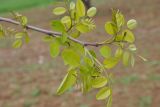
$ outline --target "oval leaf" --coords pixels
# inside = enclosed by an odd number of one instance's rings
[[[76,7],[76,15],[78,20],[79,18],[85,16],[85,11],[86,13],[84,2],[83,4],[82,0],[77,0]]]
[[[137,27],[137,21],[134,19],[132,19],[127,22],[127,27],[132,30],[133,29]]]
[[[102,88],[97,94],[96,97],[97,100],[103,100],[110,96],[111,94],[111,89],[107,87]]]
[[[58,7],[54,9],[53,12],[55,15],[61,15],[65,13],[66,11],[67,10],[63,7]]]
[[[91,7],[87,12],[87,16],[92,17],[96,15],[97,11],[98,10],[94,7]]]
[[[107,46],[103,46],[102,48],[101,46],[100,52],[103,57],[107,58],[111,56],[111,48]]]
[[[92,83],[92,87],[95,88],[100,88],[106,85],[108,81],[109,80],[105,77],[98,77],[94,79],[93,79]]]
[[[123,31],[122,35],[125,36],[124,39],[126,41],[130,43],[133,43],[135,40],[134,34],[129,30],[124,30],[126,31]]]
[[[104,64],[107,69],[110,69],[114,67],[115,65],[116,67],[117,62],[118,64],[119,58],[113,57],[109,57],[111,58],[108,58],[104,60]]]
[[[65,49],[62,53],[62,57],[64,61],[64,63],[69,65],[73,67],[77,67],[80,63],[80,58],[79,54],[78,54],[74,51],[70,49]]]
[[[14,43],[12,45],[13,48],[20,48],[22,45],[22,40],[18,40],[14,41]]]
[[[57,94],[60,95],[62,94],[71,87],[75,84],[76,80],[76,71],[75,70],[72,70],[68,71],[68,72],[66,76],[65,76],[58,89],[57,90]]]
[[[117,27],[111,22],[107,22],[105,25],[105,29],[107,33],[111,35],[115,35],[117,32]]]
[[[126,66],[130,65],[129,64],[130,53],[126,51],[125,53],[124,51],[123,58],[123,64]]]
[[[59,55],[60,50],[60,46],[58,42],[55,41],[55,42],[50,43],[50,54],[52,58],[53,56],[53,58]]]

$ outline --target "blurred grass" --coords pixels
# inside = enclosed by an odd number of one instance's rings
[[[24,9],[38,6],[44,6],[54,2],[58,0],[0,0],[0,13],[3,13],[12,11]]]

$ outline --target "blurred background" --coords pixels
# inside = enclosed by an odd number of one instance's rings
[[[68,92],[61,96],[57,96],[55,93],[57,88],[65,74],[66,69],[61,58],[52,59],[49,54],[48,45],[42,42],[41,39],[44,35],[33,31],[28,31],[32,39],[28,45],[24,45],[21,49],[11,49],[11,41],[13,40],[8,39],[4,40],[0,40],[0,107],[104,107],[104,102],[94,100],[97,91],[93,91],[85,95],[81,94],[79,91],[71,89]],[[95,22],[98,27],[95,32],[86,35],[81,39],[88,41],[100,41],[106,38],[106,34],[104,30],[104,22],[111,19],[111,8],[116,8],[122,11],[122,13],[126,15],[126,20],[133,18],[137,20],[139,24],[138,28],[134,31],[136,36],[136,44],[138,49],[138,53],[142,55],[149,60],[145,63],[138,58],[137,58],[135,68],[124,68],[121,64],[114,68],[109,71],[114,73],[113,96],[113,107],[160,107],[160,0],[91,0],[92,4],[98,8],[98,13],[95,18]],[[50,29],[50,21],[57,18],[52,13],[52,9],[57,5],[56,0],[0,0],[0,16],[8,17],[12,17],[9,11],[16,11],[22,14],[27,16],[29,20],[29,24],[42,27],[46,29]],[[14,25],[8,24],[0,22],[0,24],[11,27],[16,28]]]

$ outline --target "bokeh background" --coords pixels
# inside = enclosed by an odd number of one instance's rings
[[[13,40],[8,39],[4,40],[0,40],[0,107],[103,107],[105,102],[97,101],[95,99],[95,95],[97,91],[93,91],[85,95],[78,91],[73,89],[71,89],[65,94],[61,96],[57,96],[55,93],[57,88],[65,74],[66,68],[63,64],[63,62],[60,57],[53,59],[49,56],[49,52],[48,45],[42,42],[41,39],[44,35],[33,31],[28,31],[32,39],[28,45],[24,45],[21,49],[11,49],[11,41]],[[136,36],[136,44],[138,48],[138,53],[142,55],[149,60],[148,62],[144,62],[137,58],[135,68],[124,68],[120,63],[117,67],[109,71],[114,73],[113,96],[113,107],[160,107],[160,0],[92,0],[92,4],[98,8],[98,13],[95,19],[97,26],[98,26],[95,32],[84,35],[82,39],[88,41],[100,41],[107,37],[103,27],[106,20],[110,20],[111,16],[111,8],[117,8],[121,10],[125,15],[127,20],[131,18],[137,19],[139,24],[138,28],[134,31]],[[39,26],[46,29],[50,29],[50,21],[57,18],[52,13],[52,9],[58,4],[53,0],[0,0],[0,16],[8,17],[12,17],[9,11],[17,11],[24,15],[28,17],[30,24],[34,25]],[[11,27],[18,28],[12,25],[0,22],[0,24]]]

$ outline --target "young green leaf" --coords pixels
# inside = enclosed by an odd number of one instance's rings
[[[26,26],[28,22],[28,20],[26,16],[22,16],[21,19],[21,24],[24,26]]]
[[[127,22],[127,27],[132,30],[133,29],[137,27],[137,21],[134,19],[132,19]]]
[[[87,12],[87,16],[92,17],[96,15],[97,11],[98,10],[94,7],[91,7]]]
[[[68,37],[67,33],[63,33],[61,37],[61,42],[64,43],[66,42]]]
[[[53,58],[58,56],[60,51],[60,45],[57,41],[53,41],[55,42],[50,43],[50,54],[52,58],[53,56]]]
[[[125,24],[125,20],[123,14],[119,12],[117,13],[116,14],[116,20],[118,28],[121,29],[119,28]]]
[[[63,7],[58,7],[54,9],[53,12],[55,15],[61,15],[65,13],[66,11],[67,10]]]
[[[64,24],[71,23],[71,18],[68,16],[64,16],[61,20],[62,23]]]
[[[65,31],[65,27],[64,26],[61,22],[62,21],[55,20],[53,22],[52,20],[51,26],[52,24],[52,29],[55,31],[64,32]]]
[[[108,100],[107,105],[106,107],[112,107],[112,96],[110,96]]]
[[[65,49],[62,53],[62,57],[64,61],[64,63],[70,65],[72,67],[77,67],[80,63],[80,58],[79,54],[74,51],[71,49]]]
[[[15,34],[15,38],[18,39],[24,38],[22,37],[25,36],[25,32],[19,32]]]
[[[45,42],[49,42],[53,40],[53,37],[46,35],[48,36],[45,36],[41,39]]]
[[[107,98],[111,95],[111,89],[107,87],[102,88],[97,94],[96,97],[97,100],[103,100]]]
[[[85,12],[86,13],[84,2],[83,4],[82,0],[77,0],[76,7],[76,15],[78,20],[79,18],[85,16]]]
[[[115,57],[111,57],[104,60],[104,62],[105,68],[110,69],[117,65],[117,64],[119,60],[120,59]]]
[[[132,45],[128,45],[130,46],[128,47],[130,51],[134,51],[133,52],[137,50],[136,46],[134,44],[130,44]]]
[[[103,57],[107,58],[111,57],[111,48],[107,46],[104,46],[100,48],[100,52]]]
[[[134,34],[129,30],[124,30],[122,33],[122,34],[124,37],[125,35],[124,40],[130,43],[133,43],[135,40]]]
[[[73,10],[75,9],[75,4],[76,3],[72,2],[70,4],[70,9]]]
[[[72,70],[68,71],[68,72],[66,76],[65,76],[58,89],[57,90],[57,94],[60,95],[62,94],[71,87],[75,84],[76,80],[76,71],[75,70]]]
[[[130,53],[126,51],[125,51],[123,55],[123,63],[126,67],[127,66],[129,65]]]
[[[111,22],[107,22],[105,25],[105,29],[107,33],[111,35],[115,35],[117,32],[117,27]]]
[[[30,42],[30,38],[27,32],[25,32],[25,34],[24,38],[26,43],[29,43]]]
[[[14,42],[12,45],[13,48],[20,48],[22,45],[22,40],[19,39],[15,41]]]
[[[133,68],[135,64],[135,60],[134,55],[131,55],[131,65]]]
[[[120,58],[122,56],[123,52],[122,48],[118,48],[115,53],[115,57]]]
[[[100,88],[106,85],[108,81],[108,79],[107,78],[102,76],[103,77],[98,77],[93,79],[92,82],[92,87],[95,88]]]
[[[77,30],[75,30],[71,32],[70,36],[72,36],[74,38],[78,38],[79,37],[81,33]]]

